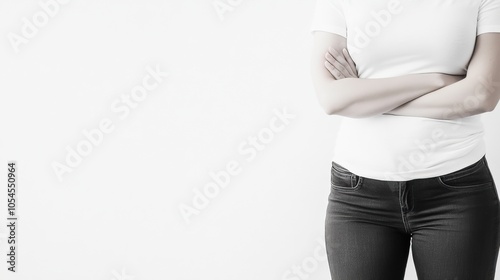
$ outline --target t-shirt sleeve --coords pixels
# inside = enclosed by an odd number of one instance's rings
[[[316,4],[311,25],[310,26],[310,32],[312,33],[315,31],[324,31],[334,33],[344,37],[346,37],[346,23],[344,13],[343,4],[343,0],[316,0]]]
[[[490,32],[500,32],[500,0],[482,0],[478,15],[477,31],[477,35]]]

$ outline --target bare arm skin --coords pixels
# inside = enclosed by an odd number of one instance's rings
[[[327,54],[330,47],[336,50],[339,55],[342,55],[342,49],[346,47],[346,38],[339,35],[327,32],[314,31],[314,41],[311,60],[311,70],[312,80],[319,103],[325,112],[330,115],[332,114],[355,118],[362,118],[381,114],[392,110],[404,104],[421,96],[455,82],[461,78],[435,73],[421,74],[415,74],[396,77],[375,79],[365,79],[348,77],[339,79],[336,79],[325,66],[325,54]]]
[[[477,36],[475,48],[468,69],[466,77],[462,80],[448,86],[442,88],[420,97],[386,113],[388,114],[411,116],[415,116],[439,119],[455,119],[479,114],[492,111],[494,110],[500,98],[500,33],[486,33]]]

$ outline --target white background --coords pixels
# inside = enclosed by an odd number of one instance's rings
[[[316,100],[309,74],[309,59],[312,37],[308,30],[315,1],[279,0],[217,1],[231,6],[231,10],[217,12],[213,1],[150,0],[120,1],[76,0],[50,7],[53,14],[17,46],[11,42],[12,33],[22,37],[26,22],[43,21],[42,1],[2,1],[0,5],[0,166],[1,182],[0,279],[100,280],[199,279],[214,280],[329,279],[328,265],[324,257],[324,217],[330,185],[331,159],[339,117],[324,114]],[[5,260],[7,252],[7,163],[14,159],[18,166],[18,273],[8,272]],[[239,173],[230,176],[230,182],[210,199],[203,209],[186,219],[179,210],[180,205],[192,206],[195,193],[214,181],[209,172],[219,172],[232,162],[238,164]],[[55,163],[65,164],[69,151],[87,140],[82,131],[94,131],[107,118],[115,128],[104,136],[81,161],[59,179],[53,167]],[[112,104],[121,104],[121,95],[129,96],[148,74],[148,67],[170,73],[125,116],[113,111]],[[500,180],[498,110],[483,117],[486,130],[487,158],[495,179]],[[238,149],[241,144],[249,150],[249,139],[260,134],[267,138],[253,158]],[[278,130],[269,130],[277,110],[294,116]],[[417,279],[410,256],[406,279]],[[295,265],[305,273],[300,277],[291,273]]]

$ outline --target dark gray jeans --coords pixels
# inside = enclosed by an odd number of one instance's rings
[[[400,280],[404,279],[410,245],[417,274],[419,280],[494,280],[495,271],[500,243],[500,210],[498,193],[485,157],[481,160],[463,169],[438,177],[405,181],[383,181],[362,177],[352,173],[337,163],[332,162],[331,175],[331,191],[329,196],[325,224],[326,247],[332,280]]]

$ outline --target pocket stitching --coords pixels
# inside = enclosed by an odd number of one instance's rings
[[[353,176],[356,176],[358,177],[358,181],[356,185],[354,186],[353,187],[352,180],[352,176],[348,176],[350,177],[349,180],[350,187],[345,187],[333,184],[333,182],[331,182],[331,188],[337,190],[341,191],[345,191],[350,192],[358,190],[360,188],[363,181],[363,177],[356,175],[353,174]],[[333,174],[332,175],[333,177]]]
[[[466,186],[454,186],[446,184],[442,179],[442,177],[441,175],[438,179],[439,184],[444,187],[453,190],[482,190],[488,187],[491,187],[493,182],[489,182],[485,183],[472,185]]]
[[[493,183],[493,181],[488,182],[479,184],[463,186],[454,186],[449,184],[444,181],[449,180],[454,180],[466,177],[477,172],[482,168],[487,168],[489,173],[489,168],[486,162],[485,157],[482,157],[479,161],[466,167],[461,170],[453,172],[449,174],[443,175],[438,177],[438,183],[442,186],[452,190],[471,190],[469,191],[477,190],[481,190],[491,186]],[[490,174],[491,177],[491,173]]]
[[[483,167],[484,163],[483,159],[482,159],[477,162],[471,165],[466,169],[453,172],[450,174],[443,175],[439,177],[440,179],[449,180],[453,180],[465,177],[477,171],[481,168]],[[442,182],[445,184],[447,183]]]

